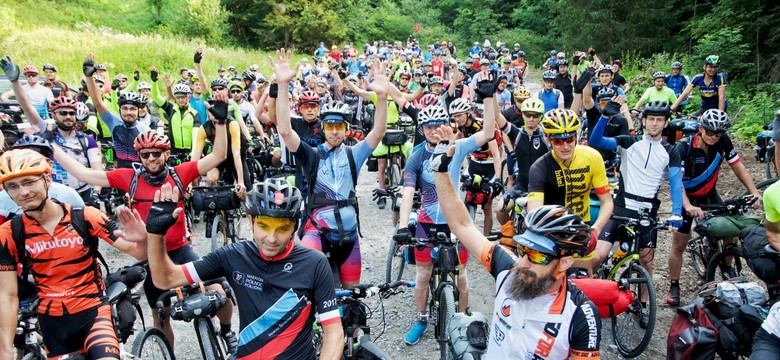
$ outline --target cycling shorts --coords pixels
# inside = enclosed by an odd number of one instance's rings
[[[230,161],[225,160],[217,168],[221,176],[221,179],[227,184],[234,184],[237,172],[236,172],[234,164]],[[243,182],[247,190],[251,190],[252,188],[251,179],[248,167],[246,161],[242,160],[243,176],[244,180]]]
[[[689,197],[690,202],[694,206],[718,204],[723,204],[723,202],[715,188],[713,188],[706,196],[700,197]],[[692,226],[693,217],[692,219],[688,214],[687,216],[687,212],[683,211],[683,222],[682,227],[678,229],[678,232],[685,234],[689,234]]]
[[[768,359],[775,358],[780,351],[780,337],[779,337],[768,332],[763,328],[759,328],[754,337],[751,356],[751,359]]]
[[[624,240],[622,239],[618,239],[619,229],[620,225],[626,222],[610,219],[606,224],[599,235],[599,240],[607,241],[613,243],[617,240]],[[647,233],[645,233],[638,237],[639,245],[640,248],[656,248],[657,244],[657,229],[653,229]],[[639,218],[639,214],[635,211],[619,207],[614,207],[613,215],[632,218]],[[651,218],[657,216],[657,209],[653,209],[650,214]]]
[[[470,160],[469,159],[468,168],[468,173],[472,175],[477,174],[482,176],[483,181],[489,181],[494,178],[495,174],[495,170],[492,161],[489,163],[480,163]]]
[[[339,269],[341,282],[359,282],[361,277],[361,272],[362,260],[359,242],[359,238],[352,243],[340,246],[332,243],[320,236],[320,231],[308,223],[300,244],[305,247],[322,252],[330,252],[330,257]]]
[[[57,359],[63,355],[76,352],[86,352],[87,358],[92,359],[107,358],[120,359],[120,350],[111,318],[111,310],[109,305],[105,304],[76,313],[58,316],[51,316],[39,313],[38,318],[43,340],[48,353],[49,359]]]
[[[180,265],[181,264],[185,264],[200,259],[189,244],[185,244],[184,246],[167,252],[168,255],[174,264]],[[152,279],[152,274],[150,271],[144,282],[144,291],[148,303],[151,308],[155,308],[157,299],[161,295],[169,289],[160,289],[154,286]],[[170,306],[170,298],[164,300],[164,306]]]
[[[429,238],[429,233],[433,231],[445,233],[447,236],[451,236],[449,227],[445,224],[428,224],[418,223],[417,229],[415,235],[415,237],[423,239]],[[420,250],[414,246],[415,261],[423,263],[432,263],[431,252],[434,246],[433,244],[427,244],[423,250]],[[458,243],[458,251],[460,264],[465,266],[468,262],[468,251],[462,243]]]

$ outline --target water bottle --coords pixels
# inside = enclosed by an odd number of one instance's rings
[[[412,210],[409,216],[407,227],[414,233],[416,230],[417,226],[418,216],[417,211]]]
[[[437,261],[438,259],[439,251],[439,247],[437,246],[431,250],[430,256],[433,262]]]
[[[613,254],[611,260],[613,264],[617,264],[618,262],[624,258],[630,249],[630,244],[626,242],[622,242],[618,248]]]

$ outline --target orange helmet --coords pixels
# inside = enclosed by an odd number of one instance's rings
[[[18,177],[32,175],[51,174],[51,166],[46,158],[36,151],[28,149],[15,149],[6,152],[0,155],[0,185],[8,180]]]

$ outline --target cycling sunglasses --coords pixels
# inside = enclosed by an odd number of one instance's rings
[[[726,131],[718,130],[713,130],[705,129],[705,131],[706,135],[711,136],[717,136],[719,137],[726,133],[724,132]]]
[[[55,113],[59,114],[61,116],[76,116],[76,112],[74,111],[59,111]]]
[[[346,130],[347,125],[344,121],[339,123],[323,123],[322,126],[324,130],[328,131],[332,131],[334,130],[339,131]]]
[[[236,94],[244,92],[242,91],[244,90],[236,89],[234,90],[229,91],[233,94]]]
[[[547,265],[555,259],[559,259],[561,257],[556,255],[543,253],[529,248],[519,244],[516,244],[516,248],[519,256],[521,258],[525,255],[527,255],[530,262],[534,264]]]
[[[151,155],[152,158],[158,158],[162,156],[163,151],[151,151],[149,152],[145,152],[139,153],[139,156],[143,159],[149,159]]]
[[[568,138],[562,139],[551,138],[550,140],[551,144],[558,146],[563,146],[565,142],[567,144],[571,144],[575,142],[576,138],[576,137],[573,136]]]
[[[315,104],[308,103],[306,104],[301,104],[300,107],[301,110],[314,110],[319,108],[319,105]]]

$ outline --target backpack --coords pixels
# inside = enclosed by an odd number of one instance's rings
[[[89,231],[89,227],[84,217],[84,209],[81,207],[73,207],[71,210],[71,225],[83,240],[88,249],[88,254],[93,257],[97,258],[103,265],[108,273],[110,269],[102,254],[98,250],[98,238],[94,237]],[[32,264],[27,253],[25,245],[26,235],[23,220],[23,215],[17,215],[12,218],[12,235],[17,249],[18,257],[18,261],[22,266],[21,279],[27,280]],[[99,272],[96,276],[96,282],[100,281]]]
[[[733,283],[727,280],[699,293],[701,295],[707,293],[705,300],[705,311],[713,324],[718,329],[719,339],[717,349],[722,358],[735,358],[739,356],[749,356],[752,349],[753,338],[767,314],[760,308],[769,300],[766,292],[758,283],[752,282]]]
[[[489,331],[488,324],[488,319],[485,314],[477,311],[472,313],[454,313],[447,324],[446,332],[449,336],[450,340],[450,346],[455,360],[484,359],[486,351]]]
[[[667,360],[703,360],[714,359],[717,348],[718,336],[718,329],[713,325],[705,311],[702,298],[697,298],[691,304],[677,309],[677,313],[672,322],[667,339]]]
[[[765,227],[757,226],[744,228],[740,233],[739,236],[742,241],[742,248],[743,254],[747,261],[749,267],[757,277],[768,284],[777,283],[780,279],[780,257],[776,254],[772,254],[765,249],[768,244]]]

